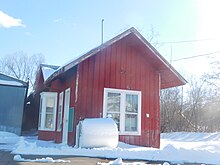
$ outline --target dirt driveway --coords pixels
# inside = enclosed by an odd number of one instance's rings
[[[35,160],[37,158],[41,159],[42,158],[50,157],[54,159],[55,160],[57,159],[68,160],[71,162],[69,163],[49,163],[31,162],[17,162],[13,160],[14,156],[14,154],[10,154],[10,152],[8,151],[1,151],[0,149],[0,165],[38,165],[36,164],[44,165],[42,164],[50,165],[54,164],[61,165],[66,165],[70,164],[77,165],[97,165],[98,162],[106,163],[112,160],[108,159],[97,158],[83,157],[65,156],[45,156],[39,155],[41,156],[33,155],[23,155],[20,157],[27,159],[31,159]],[[150,163],[151,162],[143,161],[141,162],[149,163]],[[156,163],[157,162],[152,163],[151,161],[152,164],[158,164],[158,162]],[[133,161],[124,161],[127,162],[135,162]],[[137,161],[140,162],[142,161]]]
[[[52,157],[54,159],[59,159],[68,160],[71,162],[69,163],[46,163],[48,165],[53,164],[61,165],[63,164],[68,165],[66,164],[83,165],[96,165],[98,161],[99,162],[109,162],[109,160],[105,159],[95,158],[81,157],[63,156],[50,156],[48,157]],[[10,152],[6,151],[0,151],[0,165],[27,165],[31,164],[35,165],[40,164],[45,164],[45,163],[33,162],[17,162],[13,160],[14,154],[10,154]],[[33,159],[33,160],[37,158],[46,158],[47,156],[43,156],[27,155],[22,155],[22,158],[29,159]]]
[[[50,165],[54,164],[59,165],[97,165],[98,162],[105,163],[107,163],[112,160],[110,159],[98,158],[84,157],[66,156],[46,156],[38,155],[40,156],[34,155],[23,155],[21,156],[22,158],[35,160],[37,158],[41,159],[42,158],[50,157],[54,159],[54,160],[58,159],[67,160],[71,162],[69,163],[51,163],[33,162],[17,162],[13,160],[14,156],[14,154],[10,154],[10,152],[8,151],[1,151],[0,149],[0,165],[45,165]],[[122,161],[127,163],[136,162],[143,162],[147,164],[156,165],[161,165],[165,162],[161,161],[146,161],[128,160],[124,160]],[[199,163],[184,163],[182,164],[176,163],[170,165],[202,165]],[[208,165],[207,163],[206,165]]]

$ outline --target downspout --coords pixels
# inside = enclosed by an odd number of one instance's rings
[[[79,74],[79,63],[77,66],[77,70],[76,81],[75,94],[75,106],[77,104],[78,98],[78,88]]]

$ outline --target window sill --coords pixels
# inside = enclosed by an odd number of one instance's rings
[[[55,129],[48,129],[42,128],[38,128],[39,131],[55,131]]]
[[[126,135],[137,136],[141,136],[141,133],[139,132],[119,132],[119,135]]]

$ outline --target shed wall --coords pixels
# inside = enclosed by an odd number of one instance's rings
[[[24,107],[24,103],[26,92],[26,88],[24,87],[4,86],[1,85],[0,88],[0,130],[2,131],[6,131],[14,133],[18,135],[21,135],[22,120]]]
[[[160,141],[160,119],[159,96],[160,87],[159,86],[159,75],[150,64],[150,62],[146,59],[144,54],[141,53],[137,50],[121,40],[117,42],[98,53],[98,54],[91,57],[84,61],[79,64],[79,85],[77,107],[76,112],[76,122],[78,123],[79,120],[85,118],[102,117],[103,109],[103,100],[104,88],[111,88],[142,91],[142,123],[141,127],[142,129],[141,136],[120,136],[120,141],[126,142],[126,143],[139,145],[155,147],[159,147]],[[148,119],[145,114],[149,114],[150,116]]]
[[[120,40],[93,56],[92,56],[80,63],[76,66],[58,77],[58,79],[54,80],[49,88],[50,92],[58,92],[58,94],[68,88],[70,88],[71,92],[70,107],[74,107],[75,111],[74,118],[74,130],[68,134],[69,140],[68,144],[75,144],[75,129],[80,120],[86,118],[98,118],[103,116],[103,100],[104,88],[112,88],[130,90],[137,90],[142,92],[142,111],[141,136],[120,136],[120,141],[122,141],[131,144],[154,147],[159,147],[160,143],[160,114],[159,99],[160,85],[159,74],[151,64],[152,62],[147,59],[145,54],[132,47],[124,40]],[[39,139],[50,140],[54,140],[57,142],[62,142],[62,132],[39,131]],[[76,90],[77,73],[78,75],[78,87]],[[148,119],[145,114],[150,114]]]

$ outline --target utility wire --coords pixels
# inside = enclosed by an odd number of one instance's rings
[[[187,40],[179,41],[175,41],[171,42],[173,41],[167,42],[159,42],[156,44],[173,44],[184,43],[195,42],[208,41],[216,40],[220,40],[220,38],[207,38],[209,39],[205,39],[191,40]]]
[[[194,58],[205,56],[212,55],[213,54],[220,53],[220,51],[215,51],[217,52],[213,52],[199,55],[192,56],[178,59],[174,60],[173,61],[173,62],[183,60]]]

